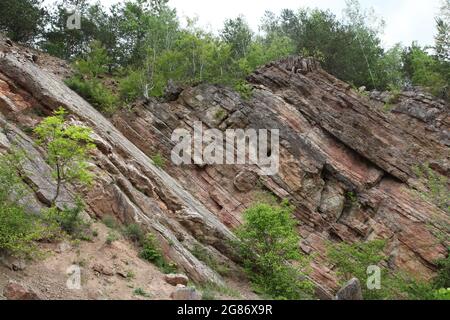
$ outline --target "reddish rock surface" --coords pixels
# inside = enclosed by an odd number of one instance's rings
[[[20,284],[13,282],[9,282],[5,287],[3,291],[3,296],[8,300],[41,300],[38,296],[33,290],[26,288]]]
[[[181,285],[186,286],[188,283],[189,279],[185,275],[179,274],[169,274],[164,276],[166,277],[164,278],[166,282],[174,286]]]
[[[435,260],[445,256],[448,243],[450,219],[448,213],[420,197],[417,191],[421,184],[413,172],[413,167],[428,162],[436,172],[449,177],[450,116],[448,104],[419,92],[403,92],[391,113],[384,113],[381,94],[373,93],[372,98],[361,96],[348,85],[323,71],[317,63],[309,59],[289,58],[263,67],[247,78],[253,87],[253,98],[244,102],[236,92],[222,86],[202,85],[177,90],[166,102],[153,100],[143,101],[106,119],[85,101],[65,86],[59,78],[20,54],[11,52],[0,46],[0,123],[5,130],[0,133],[0,150],[9,150],[14,142],[25,149],[31,156],[26,164],[27,181],[37,193],[29,204],[37,209],[51,199],[53,187],[50,170],[43,159],[42,152],[27,133],[42,117],[61,105],[68,109],[76,120],[93,127],[98,148],[94,155],[95,187],[84,191],[90,214],[100,217],[113,214],[122,222],[139,222],[157,235],[166,255],[178,265],[194,281],[212,281],[221,284],[220,276],[190,253],[195,246],[200,245],[219,261],[233,265],[234,254],[228,243],[233,237],[231,229],[240,224],[242,212],[254,202],[274,197],[291,201],[300,224],[298,229],[304,240],[300,248],[307,254],[313,254],[313,279],[327,292],[338,289],[332,267],[323,259],[327,241],[344,241],[349,242],[385,239],[391,267],[400,267],[427,279],[435,273]],[[280,129],[280,171],[276,176],[255,176],[256,168],[251,166],[171,165],[170,158],[172,132],[179,127],[191,130],[195,121],[202,121],[206,127],[222,130],[237,128]],[[150,159],[159,152],[168,160],[164,169],[154,166]],[[61,203],[72,200],[76,188],[71,186],[62,191]]]

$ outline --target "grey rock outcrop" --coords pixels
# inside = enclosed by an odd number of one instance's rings
[[[363,300],[361,285],[358,279],[354,278],[350,280],[337,292],[335,300]]]

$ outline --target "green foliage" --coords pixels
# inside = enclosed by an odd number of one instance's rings
[[[346,192],[345,196],[348,201],[352,206],[358,204],[358,198],[354,191],[348,191],[350,192]]]
[[[91,136],[92,130],[85,127],[74,125],[69,125],[65,120],[66,112],[62,107],[54,112],[54,115],[46,118],[33,130],[38,137],[38,143],[45,147],[47,154],[47,162],[52,167],[54,177],[57,183],[56,191],[52,203],[54,204],[59,196],[62,185],[66,183],[79,183],[85,185],[91,184],[92,176],[88,169],[89,152],[95,148]]]
[[[422,300],[429,300],[434,299],[433,289],[432,285],[421,280],[416,279],[405,273],[401,272],[395,273],[384,266],[387,261],[387,256],[383,253],[386,243],[382,240],[376,240],[368,242],[361,242],[352,244],[342,243],[328,245],[328,257],[331,263],[335,266],[337,274],[342,284],[354,277],[358,278],[362,285],[362,290],[364,298],[370,300],[399,299]],[[381,271],[381,289],[369,290],[365,284],[368,276],[367,269],[370,266],[378,266]]]
[[[253,33],[245,20],[244,16],[240,16],[235,19],[229,19],[225,21],[223,30],[221,32],[221,38],[230,46],[233,58],[237,58],[238,59],[246,56],[247,53],[252,42]]]
[[[117,23],[117,18],[112,12],[108,13],[100,3],[91,4],[85,0],[56,0],[49,11],[48,20],[42,39],[37,39],[41,48],[52,55],[68,60],[80,57],[88,53],[90,43],[94,40],[100,41],[107,49],[109,56],[115,57],[118,52]],[[81,29],[70,29],[66,27],[69,17],[74,13],[73,8],[76,6],[81,18]],[[111,61],[111,66],[115,64]]]
[[[392,87],[390,90],[390,95],[387,103],[391,104],[395,104],[399,102],[401,92],[399,91],[401,90],[396,87]]]
[[[406,50],[404,54],[405,72],[408,78],[410,78],[413,84],[417,86],[420,86],[427,90],[432,94],[443,99],[450,99],[450,61],[440,60],[426,52],[427,51],[414,43],[411,47]]]
[[[219,121],[223,121],[226,117],[227,116],[227,112],[223,109],[219,109],[215,112],[214,117],[215,119]]]
[[[217,272],[219,274],[223,276],[228,276],[230,273],[230,269],[227,265],[216,260],[205,248],[198,244],[195,244],[191,251],[192,254],[198,259],[203,262],[213,270]]]
[[[47,12],[43,6],[43,0],[2,0],[0,3],[0,10],[3,14],[0,20],[0,32],[4,32],[10,38],[14,41],[26,43],[31,43],[42,34],[47,16]]]
[[[130,280],[135,278],[136,277],[135,273],[131,270],[129,270],[128,272],[127,270],[126,277],[127,279],[131,279]]]
[[[124,101],[128,103],[132,102],[138,98],[143,97],[145,88],[144,77],[143,73],[139,71],[135,71],[131,70],[124,77],[119,80],[119,88],[120,98]]]
[[[56,207],[52,207],[48,209],[44,212],[45,219],[50,225],[54,223],[64,232],[70,235],[75,239],[90,240],[93,235],[92,231],[90,229],[90,223],[86,221],[82,216],[82,213],[85,207],[85,206],[81,199],[77,198],[74,206],[70,207],[65,205],[63,209],[61,210]]]
[[[27,194],[26,189],[20,177],[21,166],[23,155],[15,151],[14,153],[0,156],[0,249],[17,256],[32,256],[38,253],[38,250],[35,241],[46,238],[50,236],[51,230],[46,228],[40,219],[34,215],[28,213],[24,205],[20,201]]]
[[[150,233],[146,235],[140,255],[141,258],[155,264],[160,264],[163,259],[162,253],[161,251],[156,244],[156,242],[155,237],[151,234]]]
[[[246,82],[244,81],[240,81],[235,85],[234,89],[240,94],[242,99],[247,100],[249,100],[252,96],[253,92],[253,88]]]
[[[163,256],[161,249],[157,245],[156,240],[154,235],[148,233],[146,236],[141,249],[140,256],[141,258],[154,264],[159,268],[165,273],[173,273],[177,271],[177,269],[175,265],[166,261]]]
[[[113,229],[119,229],[119,225],[115,218],[113,216],[109,216],[108,214],[108,216],[104,216],[102,219],[103,224],[107,226],[108,228]]]
[[[300,239],[296,230],[296,222],[292,215],[293,209],[286,202],[279,206],[272,206],[265,204],[257,204],[245,211],[243,224],[236,232],[239,241],[236,245],[242,258],[244,267],[255,288],[262,293],[277,299],[299,299],[311,297],[311,283],[305,279],[305,268],[308,261],[300,255],[299,246]],[[295,261],[295,265],[290,263]]]
[[[86,56],[86,58],[77,60],[74,65],[76,72],[74,76],[67,80],[66,83],[70,88],[77,92],[100,110],[106,113],[110,113],[114,112],[118,104],[118,97],[106,86],[102,82],[100,78],[105,76],[108,70],[111,60],[107,54],[106,50],[98,41],[91,42],[90,51]]]
[[[406,81],[404,74],[403,65],[403,55],[404,49],[400,44],[396,44],[395,46],[385,52],[381,58],[380,58],[376,67],[377,73],[375,74],[376,78],[377,88],[390,89],[390,91],[399,91],[404,85]]]
[[[255,193],[255,201],[259,203],[264,203],[269,205],[276,206],[279,204],[279,199],[271,190],[267,189],[264,188],[261,180],[262,179],[258,180],[257,185],[259,189]]]
[[[243,299],[239,292],[227,286],[221,286],[214,283],[208,282],[200,287],[199,289],[202,293],[202,300],[210,301],[214,300],[218,300],[217,294],[224,296],[240,299]]]
[[[42,8],[41,0],[4,0],[1,4],[9,14],[0,21],[0,28],[17,40],[32,43],[51,54],[67,59],[76,59],[75,68],[77,72],[67,83],[99,109],[108,113],[114,112],[120,102],[130,103],[138,98],[152,96],[161,97],[169,79],[181,84],[196,84],[200,82],[229,85],[238,89],[245,99],[250,98],[246,87],[242,87],[246,76],[260,66],[277,59],[296,54],[315,57],[321,62],[325,70],[345,81],[371,89],[385,90],[393,87],[400,88],[407,83],[422,86],[438,97],[450,99],[449,23],[449,0],[445,0],[440,12],[436,18],[435,55],[429,53],[424,49],[414,45],[405,51],[399,44],[388,50],[383,49],[380,38],[385,24],[373,11],[362,8],[357,0],[348,1],[341,19],[330,11],[304,8],[297,10],[283,9],[279,15],[267,12],[259,29],[263,32],[253,33],[243,16],[226,20],[218,36],[197,27],[195,19],[188,19],[187,27],[182,27],[175,9],[171,8],[166,0],[133,0],[121,1],[108,9],[97,3],[92,4],[85,0],[59,0],[48,12]],[[70,31],[65,25],[71,13],[68,4],[76,4],[81,17],[82,29]],[[118,88],[112,88],[103,78],[118,75]]]
[[[387,113],[391,112],[391,111],[393,107],[393,105],[388,102],[386,102],[383,107],[383,112]]]
[[[434,299],[437,300],[450,300],[450,288],[445,288],[447,289],[441,288],[443,289],[436,290],[434,293]]]
[[[378,66],[384,50],[380,46],[379,32],[382,28],[382,23],[376,23],[369,25],[367,21],[374,20],[375,16],[372,12],[363,11],[357,2],[351,1],[346,9],[343,21],[338,20],[332,12],[315,9],[302,9],[295,11],[288,9],[283,10],[279,16],[270,13],[266,14],[262,29],[275,37],[281,35],[289,38],[296,47],[294,53],[300,53],[304,55],[313,56],[320,60],[325,70],[345,81],[353,83],[356,87],[365,86],[371,89],[375,87],[385,87],[385,83],[377,83]]]
[[[100,110],[106,113],[111,113],[115,111],[118,101],[117,99],[108,88],[103,85],[99,80],[95,79],[83,79],[79,76],[75,76],[65,81],[68,86],[79,94],[88,101],[94,106]]]
[[[150,297],[150,293],[149,295],[144,289],[140,288],[136,288],[135,290],[134,288],[133,294],[137,296],[148,297]]]
[[[144,231],[140,225],[135,223],[133,223],[128,225],[124,227],[123,233],[127,239],[128,239],[136,244],[140,245],[144,245],[145,241],[145,233]]]
[[[338,275],[343,283],[344,283],[354,277],[358,278],[362,284],[363,294],[366,299],[375,299],[379,298],[378,291],[374,291],[368,290],[364,284],[367,277],[366,271],[368,266],[375,265],[379,265],[386,257],[382,251],[385,246],[385,242],[380,240],[370,242],[350,244],[342,243],[334,245],[330,245],[328,249],[328,257],[332,263],[336,266]]]
[[[438,261],[437,260],[438,272],[437,276],[434,280],[434,283],[436,288],[450,288],[450,246],[448,249],[447,257]]]
[[[90,52],[86,56],[86,58],[82,59],[76,61],[74,66],[77,72],[81,75],[86,76],[90,78],[96,78],[107,73],[109,64],[111,60],[107,53],[106,49],[102,45],[99,41],[93,41],[90,46]]]
[[[120,239],[119,234],[114,230],[110,230],[107,235],[106,242],[107,245],[111,245],[114,242]]]
[[[414,166],[413,170],[416,175],[424,184],[427,190],[426,192],[420,192],[420,194],[424,199],[429,201],[433,203],[450,214],[450,194],[448,186],[448,177],[443,176],[431,169],[427,163],[423,165]]]
[[[166,162],[163,156],[159,153],[157,153],[157,154],[151,157],[153,164],[159,168],[164,168],[166,164]]]

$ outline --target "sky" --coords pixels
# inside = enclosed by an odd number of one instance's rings
[[[345,0],[169,0],[169,4],[176,9],[180,18],[197,16],[200,25],[212,31],[220,30],[226,18],[234,18],[241,14],[245,16],[252,29],[257,31],[260,19],[267,9],[276,13],[285,8],[296,9],[303,7],[329,9],[339,17],[345,5]],[[398,42],[408,45],[416,39],[421,45],[433,45],[435,30],[435,23],[434,19],[439,11],[440,0],[359,0],[363,8],[373,8],[377,14],[385,20],[386,25],[382,39],[384,47],[389,48]],[[106,5],[118,2],[121,0],[99,0]]]

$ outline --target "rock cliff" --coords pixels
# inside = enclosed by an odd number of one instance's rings
[[[299,222],[298,230],[303,239],[301,250],[306,254],[314,254],[313,278],[320,288],[322,296],[330,298],[337,288],[333,267],[327,263],[324,255],[327,241],[344,241],[348,242],[387,239],[390,267],[404,269],[426,278],[433,276],[436,259],[445,257],[450,233],[449,214],[419,194],[427,191],[412,169],[427,162],[439,174],[449,177],[450,116],[448,104],[416,91],[402,92],[388,113],[385,107],[389,97],[383,93],[360,94],[349,85],[328,74],[313,60],[293,57],[264,66],[247,78],[253,89],[252,98],[245,100],[237,93],[225,87],[206,84],[175,90],[163,101],[151,100],[141,101],[117,113],[110,119],[106,118],[65,85],[62,78],[70,73],[63,62],[42,58],[33,58],[21,48],[12,48],[2,43],[0,49],[0,152],[6,151],[16,144],[27,151],[26,180],[35,192],[35,197],[27,202],[34,211],[50,203],[53,185],[49,168],[44,161],[43,152],[33,141],[30,131],[42,118],[61,105],[70,111],[72,121],[85,123],[94,129],[97,148],[92,165],[97,177],[93,188],[82,190],[72,185],[64,191],[61,201],[71,201],[75,191],[84,193],[90,216],[102,217],[113,213],[121,222],[138,221],[157,234],[166,254],[195,281],[222,283],[221,277],[191,253],[194,247],[200,246],[220,262],[235,268],[235,257],[228,242],[234,238],[232,231],[241,222],[241,213],[254,202],[271,195],[281,199],[288,198],[295,207],[295,214]],[[170,153],[174,145],[171,139],[172,132],[179,127],[191,130],[195,121],[202,121],[205,126],[221,130],[241,128],[280,129],[280,171],[275,176],[258,176],[256,167],[244,165],[192,165],[174,166],[170,161]],[[158,153],[168,159],[163,170],[152,163],[151,157]]]

